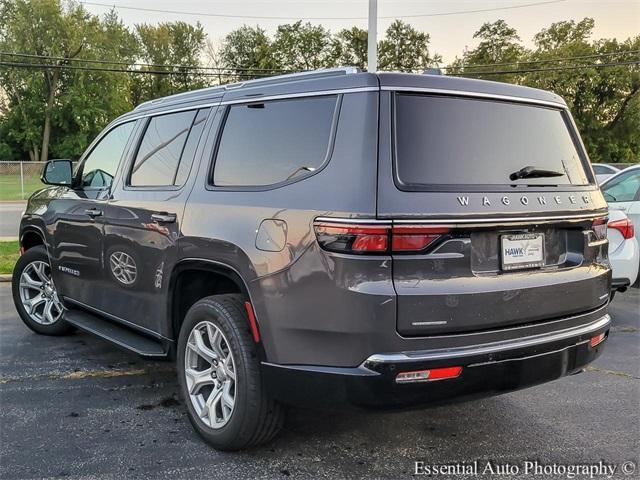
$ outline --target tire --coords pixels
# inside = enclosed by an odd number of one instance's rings
[[[189,310],[181,327],[178,344],[177,367],[181,394],[187,406],[189,418],[194,428],[207,443],[219,450],[234,451],[252,447],[270,440],[278,433],[284,422],[284,407],[268,397],[261,373],[257,348],[250,333],[248,320],[244,305],[244,299],[241,295],[226,294],[207,297],[196,302]],[[194,376],[194,372],[204,371],[206,375]],[[214,379],[209,379],[208,370]],[[198,340],[205,342],[198,346]]]
[[[73,331],[73,327],[64,321],[64,310],[55,290],[51,277],[51,270],[48,255],[44,246],[35,246],[26,251],[18,260],[14,269],[12,279],[12,294],[15,306],[19,315],[26,326],[36,333],[55,336],[64,335]],[[29,300],[33,301],[38,298],[32,307],[28,306]]]

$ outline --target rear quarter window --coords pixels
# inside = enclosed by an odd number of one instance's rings
[[[338,106],[338,96],[327,96],[260,102],[230,106],[227,112],[214,163],[213,185],[227,187],[261,187],[274,185],[299,179],[311,174],[323,166],[328,157]]]
[[[448,96],[438,96],[419,94],[396,94],[395,99],[395,167],[397,179],[403,187],[413,187],[475,185],[586,185],[591,182],[585,170],[584,163],[571,132],[566,115],[561,109],[509,102]],[[512,181],[509,175],[527,166],[559,172],[563,175],[551,178],[529,178]]]

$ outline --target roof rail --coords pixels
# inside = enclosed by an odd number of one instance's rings
[[[144,106],[147,106],[153,103],[160,103],[167,99],[172,99],[179,96],[198,92],[213,91],[218,90],[222,91],[242,88],[248,86],[270,83],[276,83],[306,79],[311,79],[317,77],[328,77],[340,75],[347,75],[361,72],[360,68],[353,66],[346,66],[342,67],[320,69],[298,72],[280,75],[276,75],[255,79],[224,85],[220,85],[184,92],[169,96],[144,102],[135,107],[134,111],[138,110]]]
[[[426,68],[423,72],[423,74],[430,75],[443,75],[443,73],[441,69],[436,67],[429,67],[431,68]]]
[[[345,75],[358,73],[361,71],[358,67],[352,66],[343,66],[345,67],[328,68],[324,68],[272,76],[255,79],[224,85],[225,90],[240,88],[245,86],[269,82],[276,82],[302,79],[303,78],[312,78],[318,76],[320,77],[336,75]]]

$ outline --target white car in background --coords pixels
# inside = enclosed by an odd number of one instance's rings
[[[620,171],[620,169],[606,164],[602,164],[594,163],[592,165],[598,184],[602,184],[606,180]]]
[[[612,292],[619,291],[624,292],[628,286],[633,285],[637,278],[640,265],[640,249],[638,241],[634,235],[634,226],[632,222],[622,210],[610,209],[607,227],[607,234],[609,242],[609,259],[612,270]]]
[[[626,237],[634,237],[636,250],[640,241],[640,164],[619,172],[605,181],[600,187],[609,205],[610,212],[609,217],[608,232],[610,244],[609,251],[613,272],[614,283],[618,283],[635,272],[634,278],[629,280],[632,285],[637,275],[640,261],[636,253],[635,259],[630,256],[631,246],[625,246],[625,242],[631,239]],[[631,225],[627,226],[626,221],[630,221]]]

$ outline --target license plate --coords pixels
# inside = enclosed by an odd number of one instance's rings
[[[544,234],[515,234],[511,235],[501,235],[501,248],[502,270],[510,270],[534,268],[541,267],[544,263]]]

